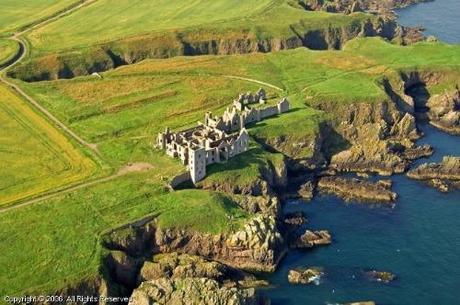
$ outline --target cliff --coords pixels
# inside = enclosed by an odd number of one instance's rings
[[[280,30],[281,34],[275,34],[261,32],[256,32],[251,28],[225,32],[221,32],[210,29],[198,29],[194,31],[176,31],[133,37],[106,43],[85,49],[66,52],[58,54],[44,55],[33,58],[19,65],[7,73],[9,77],[21,79],[28,82],[69,78],[110,70],[122,65],[132,64],[150,58],[168,58],[178,56],[217,55],[243,54],[258,52],[270,52],[301,47],[320,50],[329,49],[340,49],[345,42],[359,36],[380,36],[390,40],[395,39],[404,34],[394,20],[371,16],[364,18],[358,18],[341,25],[331,25],[319,28],[311,28],[303,22],[294,22],[286,28]]]

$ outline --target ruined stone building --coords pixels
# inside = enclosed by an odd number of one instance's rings
[[[222,130],[201,124],[197,125],[199,126],[173,134],[168,128],[163,132],[158,135],[158,147],[164,149],[169,156],[179,158],[185,166],[186,164],[190,172],[191,179],[195,183],[203,179],[206,175],[206,166],[213,163],[217,163],[226,161],[230,158],[247,150],[249,146],[249,136],[245,128],[242,129],[237,133],[229,135]]]
[[[265,104],[265,91],[261,89],[254,95],[249,93],[240,95],[238,99],[234,101],[231,109],[227,108],[222,117],[213,117],[210,112],[206,113],[204,123],[199,122],[197,127],[192,128],[175,133],[168,128],[158,134],[157,141],[157,147],[166,151],[169,156],[180,159],[182,163],[187,166],[190,173],[191,180],[195,183],[203,179],[206,175],[206,166],[215,163],[224,162],[236,155],[248,150],[249,146],[249,136],[245,127],[248,124],[262,120],[262,119],[288,111],[290,106],[286,98],[284,98],[274,106],[268,106],[256,108],[251,107],[252,103]]]

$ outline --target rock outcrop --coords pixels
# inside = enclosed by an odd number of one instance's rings
[[[429,184],[437,189],[442,192],[446,192],[450,191],[454,189],[460,189],[460,157],[451,157],[447,156],[449,157],[444,157],[441,163],[427,163],[423,164],[416,168],[411,170],[407,174],[407,176],[413,179],[421,180],[425,181]]]
[[[257,296],[254,288],[243,289],[239,289],[235,287],[229,287],[223,286],[218,282],[214,280],[206,278],[190,278],[178,279],[160,278],[160,279],[144,282],[133,292],[129,305],[152,305],[156,304],[161,305],[219,305],[223,304],[242,305],[257,305],[261,303]]]
[[[307,248],[311,248],[316,246],[329,245],[332,241],[332,237],[328,230],[315,231],[307,230],[303,234],[296,238],[293,238],[291,242],[291,247],[303,249]]]
[[[201,256],[213,260],[222,262],[233,267],[245,270],[268,271],[274,271],[279,261],[285,253],[286,249],[285,241],[278,229],[276,217],[272,215],[257,214],[240,229],[232,233],[224,233],[216,234],[202,233],[172,228],[159,228],[155,220],[142,223],[138,226],[116,230],[104,237],[104,244],[108,249],[122,251],[133,257],[142,257],[149,253],[165,253],[178,252]]]
[[[428,107],[428,117],[430,124],[442,130],[456,135],[460,135],[460,91],[457,87],[455,90],[441,94],[435,95],[429,98],[426,106]]]
[[[326,138],[325,147],[326,154],[330,156],[330,168],[338,172],[375,172],[381,175],[390,175],[396,173],[402,173],[408,168],[410,161],[417,157],[425,156],[431,153],[430,147],[417,147],[414,143],[419,136],[415,122],[415,117],[409,113],[401,111],[396,103],[392,101],[364,103],[346,105],[338,105],[334,103],[327,103],[312,105],[329,113],[333,113],[334,117],[333,128],[337,135]],[[413,109],[413,105],[408,107]]]
[[[319,179],[318,186],[320,191],[334,194],[348,201],[351,200],[356,200],[366,202],[377,203],[375,202],[391,203],[395,201],[398,195],[390,190],[392,185],[391,180],[382,180],[375,182],[354,178],[334,177],[323,177]]]
[[[210,304],[239,304],[243,305],[250,304],[261,304],[261,300],[251,285],[260,283],[255,277],[220,263],[206,260],[200,257],[186,254],[169,253],[156,255],[151,260],[147,260],[143,265],[139,273],[139,286],[133,291],[130,304]]]
[[[366,271],[365,274],[370,280],[375,281],[386,283],[388,283],[396,279],[396,275],[393,274],[393,273],[386,271],[382,271],[372,270],[370,271]]]
[[[302,269],[301,268],[290,270],[288,274],[288,279],[289,283],[296,284],[308,284],[315,283],[317,284],[320,278],[323,274],[323,273],[320,268],[312,267],[314,268]]]

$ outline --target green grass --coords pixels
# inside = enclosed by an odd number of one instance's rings
[[[19,200],[87,179],[97,173],[98,165],[82,152],[53,126],[36,113],[22,100],[4,86],[0,84],[0,122],[2,133],[0,140],[0,158],[3,164],[0,168],[0,207],[8,206]]]
[[[17,42],[10,40],[4,39],[0,39],[0,65],[14,57],[14,55],[18,52],[19,48],[19,46]]]
[[[48,17],[70,5],[79,2],[79,0],[1,0],[0,21],[0,33],[10,32],[41,19]]]
[[[451,75],[447,86],[458,80],[460,47],[436,43],[423,43],[410,47],[395,46],[377,38],[354,39],[347,44],[344,51],[313,51],[303,48],[273,53],[223,56],[178,57],[164,60],[147,60],[138,64],[123,67],[104,73],[102,79],[93,76],[64,80],[21,84],[26,90],[78,133],[90,142],[98,143],[101,151],[107,160],[118,165],[137,161],[156,162],[157,154],[151,152],[152,136],[167,126],[178,129],[195,125],[197,120],[202,120],[205,112],[211,110],[217,115],[222,113],[239,92],[256,91],[261,85],[254,82],[229,78],[226,76],[238,76],[269,83],[283,89],[283,92],[266,87],[275,101],[282,96],[288,96],[295,111],[260,123],[252,133],[258,138],[274,138],[289,135],[297,137],[299,144],[302,137],[309,139],[317,132],[319,123],[323,120],[323,114],[305,106],[304,104],[372,102],[389,100],[381,84],[382,77],[395,77],[400,84],[399,71],[429,69]],[[306,156],[312,152],[306,148],[290,152],[286,149],[285,153],[292,153],[299,157]],[[373,45],[377,45],[392,56],[383,56],[374,50]],[[405,64],[401,58],[408,58]]]
[[[207,176],[204,182],[206,184],[228,185],[242,189],[250,185],[259,180],[263,180],[263,170],[269,168],[283,168],[284,157],[282,154],[270,153],[264,150],[259,144],[252,142],[248,151],[232,158],[224,163],[213,164],[207,167]]]
[[[318,126],[328,114],[310,108],[305,104],[328,103],[376,102],[389,99],[380,84],[382,77],[395,77],[399,72],[415,70],[440,71],[449,75],[435,90],[452,86],[459,78],[459,46],[423,43],[407,48],[392,45],[379,39],[357,39],[347,44],[344,51],[326,51],[322,52],[300,49],[273,53],[223,56],[181,57],[164,60],[150,60],[104,73],[102,79],[90,76],[67,80],[33,83],[17,82],[29,93],[89,142],[97,143],[103,158],[115,167],[131,162],[150,162],[154,168],[147,173],[133,175],[57,197],[41,204],[0,214],[0,237],[8,251],[0,259],[0,269],[9,271],[0,273],[0,293],[24,293],[24,282],[32,290],[49,291],[65,285],[65,281],[77,281],[83,277],[97,273],[100,262],[99,236],[108,229],[150,214],[157,214],[160,226],[181,226],[198,231],[215,233],[235,229],[246,216],[226,196],[209,192],[188,190],[169,193],[164,192],[163,183],[185,168],[179,162],[152,148],[155,134],[166,126],[178,129],[194,125],[209,109],[220,115],[239,92],[254,91],[261,86],[255,82],[233,79],[227,76],[238,76],[269,83],[282,89],[282,91],[266,88],[275,100],[287,94],[292,103],[293,111],[256,124],[249,129],[252,136],[262,139],[273,139],[290,135],[298,141],[309,140],[318,132]],[[256,144],[247,152],[232,159],[227,163],[210,165],[206,182],[222,182],[245,186],[261,176],[260,168],[267,165],[279,166],[285,157],[281,154],[269,153]],[[294,153],[296,157],[309,157],[312,151],[307,146],[297,151],[284,150],[286,154]]]
[[[158,225],[161,227],[178,227],[200,232],[216,234],[229,231],[234,231],[240,228],[247,216],[247,214],[243,211],[226,195],[209,191],[195,190],[194,189],[177,191],[161,196],[157,199],[161,206],[162,210],[158,217]]]
[[[0,214],[0,238],[4,251],[0,257],[0,295],[16,295],[26,293],[51,293],[67,284],[75,283],[84,278],[97,275],[101,262],[101,235],[109,229],[151,214],[158,215],[159,226],[185,228],[206,233],[214,233],[237,229],[247,216],[225,195],[198,190],[187,190],[167,193],[158,177],[158,173],[155,170],[140,174],[132,174],[115,180],[63,195],[38,204]]]
[[[345,25],[350,26],[371,16],[363,14],[354,14],[350,16],[339,14],[330,14],[323,12],[310,12],[288,5],[286,0],[249,0],[236,3],[232,1],[222,0],[216,0],[211,2],[203,0],[195,0],[185,3],[178,0],[162,0],[153,2],[138,0],[120,0],[115,2],[111,0],[100,0],[95,3],[80,10],[69,16],[38,29],[29,34],[28,38],[38,53],[49,53],[58,51],[79,49],[111,41],[142,36],[157,36],[163,33],[173,33],[180,32],[187,35],[194,35],[203,39],[207,37],[240,36],[245,33],[260,39],[272,37],[290,37],[295,36],[293,29],[300,31],[308,29],[327,29],[331,26],[340,27]]]

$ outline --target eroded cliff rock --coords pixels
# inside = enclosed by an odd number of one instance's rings
[[[333,128],[336,132],[335,136],[330,136],[326,140],[326,154],[330,155],[330,168],[339,172],[376,172],[382,175],[390,175],[394,173],[402,173],[408,168],[410,161],[417,157],[424,156],[431,153],[430,147],[417,147],[414,143],[419,136],[416,126],[415,117],[409,113],[400,111],[395,103],[391,101],[369,103],[360,103],[348,105],[337,105],[333,103],[329,104],[317,105],[320,109],[334,114]]]
[[[151,305],[155,304],[162,305],[219,305],[223,304],[236,305],[257,305],[261,303],[257,296],[254,288],[243,289],[239,289],[235,287],[227,287],[214,280],[206,278],[179,278],[175,279],[161,278],[160,279],[144,282],[133,292],[129,305]]]

